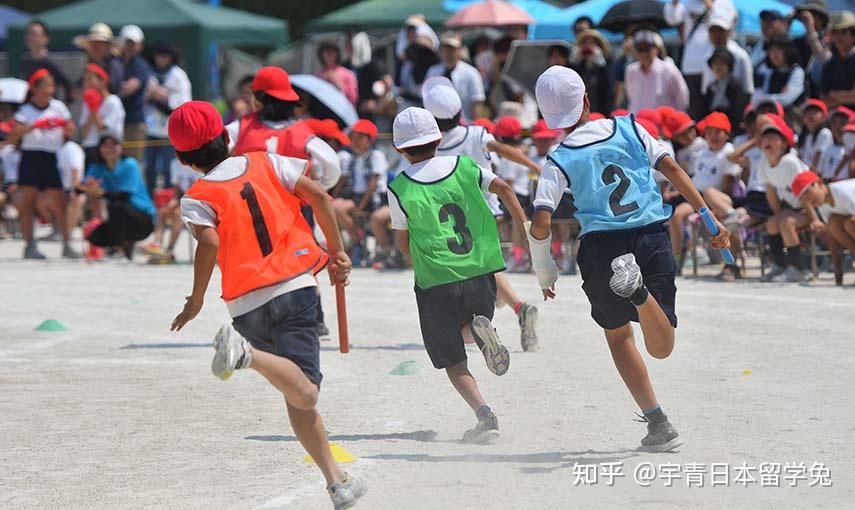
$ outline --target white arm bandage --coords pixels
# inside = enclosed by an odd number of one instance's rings
[[[542,289],[549,289],[555,284],[558,278],[558,269],[556,264],[550,254],[550,249],[552,237],[551,233],[547,238],[540,240],[536,239],[531,235],[530,228],[530,222],[526,222],[525,227],[530,247],[532,262],[532,268],[536,275]]]

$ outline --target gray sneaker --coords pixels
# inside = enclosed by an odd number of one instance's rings
[[[219,330],[213,340],[213,346],[215,350],[215,355],[212,361],[211,369],[213,374],[222,380],[227,380],[232,374],[234,370],[245,368],[250,366],[252,358],[251,348],[249,342],[238,333],[230,323],[226,323]]]
[[[617,295],[621,297],[628,298],[643,285],[643,281],[640,267],[637,264],[633,253],[628,253],[615,258],[611,261],[611,266],[614,273],[610,280],[609,284],[612,291]]]
[[[474,428],[466,431],[463,436],[463,442],[473,444],[488,444],[493,442],[500,436],[497,417],[492,411],[485,419],[480,419]]]
[[[327,488],[328,492],[336,510],[348,509],[354,507],[359,499],[367,493],[367,484],[360,480],[353,477],[345,472],[345,479],[342,481]]]
[[[536,330],[536,326],[538,315],[538,308],[527,303],[523,303],[520,310],[518,318],[521,331],[521,346],[525,352],[533,352],[539,350],[538,339]]]
[[[679,434],[666,418],[665,421],[654,424],[650,423],[642,416],[643,420],[637,420],[647,422],[648,434],[641,440],[642,450],[652,452],[668,452],[684,444],[679,440]]]
[[[773,277],[772,282],[788,282],[793,283],[806,281],[805,275],[803,271],[798,269],[793,266],[788,266],[783,272]]]
[[[778,276],[785,272],[785,268],[777,265],[773,265],[768,272],[763,275],[760,280],[763,282],[771,282]]]
[[[81,254],[73,249],[68,244],[64,244],[62,251],[62,257],[68,259],[72,259],[74,260],[83,258]]]
[[[316,331],[320,341],[330,341],[330,332],[327,326],[324,322],[318,322],[316,327]]]
[[[489,319],[483,316],[475,316],[471,324],[473,334],[478,345],[484,355],[487,367],[494,374],[500,376],[507,372],[509,365],[509,353],[506,347],[501,344],[496,331]]]
[[[31,242],[32,243],[27,244],[24,251],[23,258],[25,259],[42,260],[46,259],[46,256],[38,250],[35,243]]]

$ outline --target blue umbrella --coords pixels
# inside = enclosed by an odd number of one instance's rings
[[[292,87],[309,95],[314,99],[309,106],[310,111],[314,117],[322,119],[331,118],[337,121],[341,126],[350,127],[358,120],[358,115],[353,105],[338,88],[324,80],[312,75],[290,75]]]

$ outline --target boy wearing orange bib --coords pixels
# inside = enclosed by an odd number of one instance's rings
[[[342,247],[339,230],[326,192],[306,174],[307,160],[254,151],[238,157],[228,157],[228,136],[218,112],[208,102],[192,101],[177,108],[170,117],[168,127],[170,140],[181,163],[203,174],[187,191],[181,201],[182,217],[198,241],[195,260],[193,289],[182,311],[172,322],[172,330],[179,330],[199,313],[215,264],[219,264],[222,275],[222,296],[234,322],[222,326],[214,340],[215,355],[212,364],[213,374],[225,381],[236,369],[253,368],[284,394],[291,426],[304,448],[316,461],[327,482],[329,493],[336,509],[351,508],[366,491],[366,484],[340,471],[331,454],[324,426],[316,407],[321,379],[316,309],[318,299],[314,274],[328,266],[331,283],[347,284],[351,263]],[[309,202],[328,242],[330,256],[318,246],[300,210],[301,199]]]

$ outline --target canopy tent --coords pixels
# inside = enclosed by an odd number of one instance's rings
[[[623,0],[588,0],[565,9],[559,14],[540,21],[529,34],[531,39],[561,39],[570,40],[574,38],[572,31],[573,22],[580,17],[587,16],[597,24],[610,8]],[[757,37],[760,33],[760,24],[759,13],[764,10],[777,10],[783,13],[788,13],[792,11],[791,6],[776,0],[734,0],[734,4],[739,14],[739,18],[734,31],[736,36],[752,35]],[[791,35],[795,37],[804,34],[804,27],[797,21],[792,24]],[[620,34],[605,33],[613,41],[623,38]]]
[[[827,9],[830,13],[847,10],[855,12],[855,0],[826,0]],[[780,0],[784,3],[790,6],[795,7],[805,3],[805,0]],[[786,14],[790,11],[782,11],[782,13]]]
[[[51,45],[56,48],[68,47],[74,35],[85,34],[92,23],[99,21],[108,24],[116,34],[124,24],[137,24],[143,29],[147,42],[167,41],[178,48],[182,56],[182,66],[187,72],[193,85],[194,97],[210,98],[215,91],[210,91],[210,80],[209,47],[211,43],[265,47],[276,47],[287,42],[287,28],[282,20],[257,15],[231,8],[215,7],[186,0],[153,0],[137,1],[117,0],[87,0],[39,13],[36,18],[45,22],[51,29]],[[17,71],[24,48],[24,25],[10,26],[8,43],[11,69],[14,75]]]
[[[9,26],[21,23],[29,18],[29,14],[7,6],[0,5],[0,48],[5,48],[7,39]]]
[[[311,21],[307,26],[307,32],[325,32],[355,28],[362,30],[395,29],[400,29],[407,18],[414,14],[421,14],[425,16],[427,23],[436,28],[440,28],[453,13],[443,7],[443,0],[365,0],[343,8]]]

